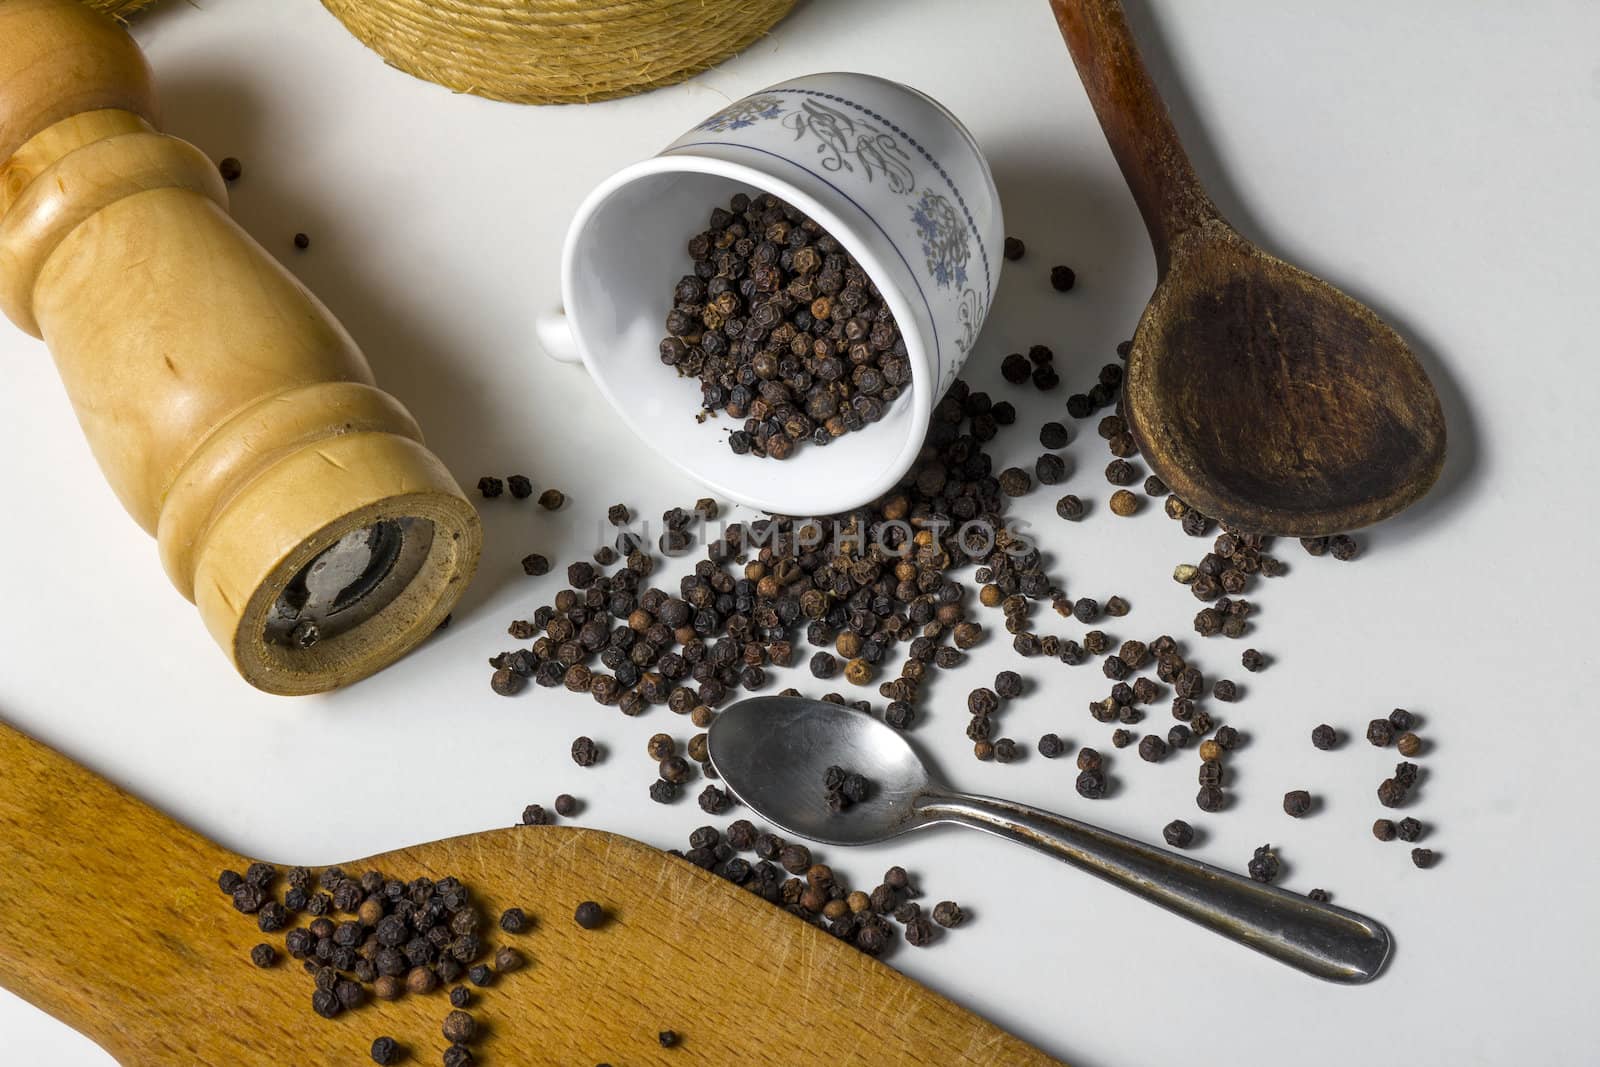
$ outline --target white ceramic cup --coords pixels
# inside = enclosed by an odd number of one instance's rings
[[[950,112],[921,92],[885,79],[854,73],[825,73],[780,83],[725,107],[649,159],[628,167],[601,183],[580,206],[567,235],[562,262],[562,310],[537,322],[539,343],[557,360],[582,361],[604,395],[641,439],[720,495],[766,511],[792,515],[830,515],[866,504],[894,488],[919,454],[933,405],[953,381],[973,346],[999,281],[1004,234],[999,199],[986,160],[972,137]],[[890,304],[910,355],[912,382],[880,420],[821,447],[807,442],[782,461],[732,453],[726,437],[743,424],[725,415],[697,422],[700,383],[661,363],[658,352],[674,283],[691,270],[686,241],[705,227],[710,211],[739,192],[776,194],[818,222],[854,256]]]

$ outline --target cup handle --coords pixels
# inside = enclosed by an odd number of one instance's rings
[[[565,363],[582,363],[582,358],[575,341],[569,320],[563,308],[558,308],[537,316],[534,326],[535,337],[550,359]]]

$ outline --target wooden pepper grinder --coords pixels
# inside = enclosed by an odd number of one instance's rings
[[[401,656],[439,627],[475,570],[483,538],[477,514],[444,465],[423,446],[419,428],[401,404],[377,388],[361,351],[317,299],[231,220],[219,171],[199,149],[157,131],[150,71],[135,43],[118,25],[71,0],[0,0],[0,308],[17,326],[47,342],[89,442],[110,484],[137,522],[156,537],[165,569],[244,677],[260,689],[289,695],[322,691],[362,678]]]

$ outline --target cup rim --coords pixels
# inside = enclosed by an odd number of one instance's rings
[[[597,185],[581,203],[568,230],[563,249],[561,278],[562,300],[568,310],[571,335],[589,375],[614,410],[635,435],[648,442],[645,427],[614,394],[591,351],[577,317],[570,315],[575,304],[573,281],[578,242],[601,206],[624,187],[645,178],[674,173],[713,174],[780,196],[816,221],[851,254],[875,283],[890,276],[882,259],[862,239],[856,228],[797,185],[758,168],[705,155],[670,150],[619,170]],[[911,421],[899,452],[876,479],[855,483],[859,488],[843,493],[838,481],[783,498],[734,488],[698,469],[674,453],[663,453],[672,464],[706,486],[732,500],[770,513],[794,516],[825,516],[845,512],[878,499],[897,486],[921,453],[932,410],[938,377],[937,354],[931,358],[911,304],[897,286],[877,285],[889,305],[906,346],[912,370]],[[800,479],[769,477],[782,471],[774,469],[766,481],[789,487]],[[843,447],[849,435],[831,447]],[[904,324],[916,324],[911,331]]]

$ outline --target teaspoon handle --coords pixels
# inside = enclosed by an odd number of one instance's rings
[[[1387,928],[1370,918],[1295,894],[1085,823],[1028,806],[994,798],[948,792],[928,792],[914,804],[923,822],[954,822],[1022,843],[1099,877],[1235,941],[1307,973],[1336,982],[1358,984],[1376,978],[1390,955],[1392,944]]]

